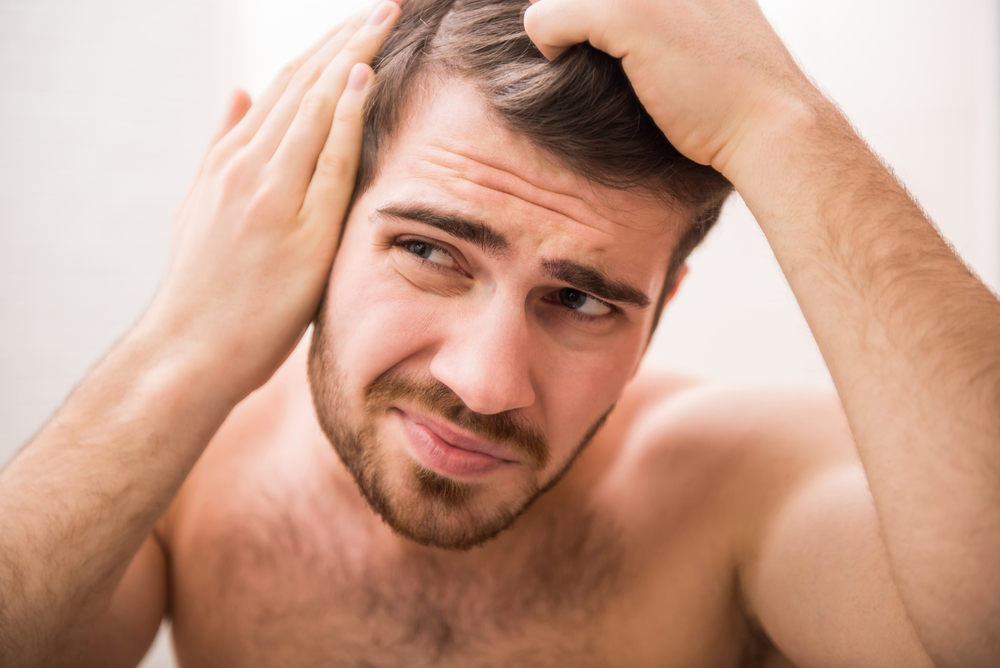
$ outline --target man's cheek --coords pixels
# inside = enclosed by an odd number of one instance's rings
[[[549,393],[555,397],[560,409],[552,427],[551,437],[556,441],[578,443],[599,418],[617,402],[632,376],[631,370],[636,363],[637,355],[628,345],[618,349],[605,350],[606,355],[585,355],[561,357],[554,355],[548,356],[543,375],[550,380]]]
[[[327,324],[336,334],[334,338],[337,342],[336,354],[344,366],[361,366],[366,368],[369,382],[386,370],[415,355],[433,343],[437,324],[441,321],[440,307],[433,308],[424,295],[401,283],[401,279],[384,268],[371,271],[346,274],[331,282],[330,307],[327,312]]]

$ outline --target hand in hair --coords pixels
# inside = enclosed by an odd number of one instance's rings
[[[745,143],[802,106],[826,102],[803,74],[754,1],[696,0],[641,0],[625,3],[603,0],[535,0],[524,16],[525,31],[540,50],[552,60],[573,44],[587,42],[620,60],[640,100],[672,144],[685,156],[701,164],[711,165],[731,179],[728,168],[730,159]]]
[[[353,17],[283,69],[252,107],[244,92],[235,94],[226,120],[177,215],[171,261],[165,281],[144,320],[148,329],[171,332],[174,340],[187,337],[208,348],[228,372],[238,368],[237,393],[246,394],[267,379],[289,353],[315,314],[330,268],[355,179],[361,143],[363,101],[371,79],[370,63],[398,15],[398,5],[388,1]]]

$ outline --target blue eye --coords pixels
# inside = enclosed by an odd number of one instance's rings
[[[433,249],[429,244],[418,241],[410,241],[403,246],[410,252],[425,259],[429,257]]]
[[[563,288],[558,291],[558,296],[560,303],[572,310],[585,315],[595,317],[606,315],[612,312],[612,308],[606,303],[576,289],[570,288]]]
[[[439,265],[446,266],[453,264],[453,257],[445,250],[427,242],[416,240],[408,240],[398,244],[403,248],[410,253],[422,259]]]

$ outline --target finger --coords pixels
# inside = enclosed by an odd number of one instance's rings
[[[364,26],[353,36],[308,89],[300,92],[290,87],[249,146],[250,150],[266,155],[271,161],[270,171],[285,184],[302,183],[303,190],[330,129],[331,120],[353,65],[359,62],[367,63],[371,62],[399,14],[400,8],[393,2],[386,0],[372,14]]]
[[[330,30],[295,59],[286,64],[271,83],[265,88],[252,108],[240,124],[237,131],[240,145],[248,143],[257,132],[298,71],[315,57],[324,47],[328,47],[332,54],[337,53],[351,36],[362,26],[372,10],[370,5],[352,15],[346,20]]]
[[[237,89],[230,94],[222,122],[209,142],[207,151],[195,173],[195,177],[182,199],[175,218],[174,235],[179,235],[183,226],[181,222],[192,194],[199,181],[212,150],[221,139],[237,125],[251,107],[251,99],[245,90]]]
[[[248,93],[241,89],[235,89],[230,96],[227,105],[227,109],[223,121],[212,138],[209,143],[209,149],[221,140],[227,133],[233,129],[246,114],[252,105],[251,99]]]
[[[594,6],[601,4],[578,0],[532,0],[532,5],[525,11],[523,19],[525,30],[531,40],[547,59],[553,60],[575,44],[592,41],[593,27],[601,25],[601,17],[596,16],[598,9]]]
[[[357,63],[352,67],[347,85],[337,104],[329,134],[315,165],[315,169],[307,190],[302,208],[302,219],[328,228],[332,239],[339,239],[340,229],[354,186],[362,144],[363,114],[364,99],[372,85],[372,70],[367,64]],[[331,259],[335,248],[329,248]]]

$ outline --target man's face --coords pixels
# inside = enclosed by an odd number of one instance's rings
[[[437,87],[416,103],[384,159],[379,178],[353,207],[336,260],[310,352],[310,378],[319,422],[370,503],[397,532],[425,544],[456,548],[473,546],[498,533],[564,472],[607,415],[638,365],[652,326],[654,306],[682,219],[648,198],[593,185],[492,120],[471,86],[453,80]]]

